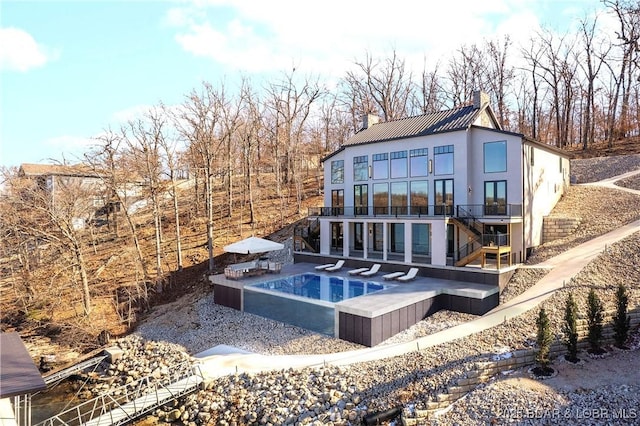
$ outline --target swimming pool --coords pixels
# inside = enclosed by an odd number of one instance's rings
[[[376,292],[389,287],[389,285],[385,285],[380,283],[368,282],[335,276],[320,275],[312,273],[305,273],[284,278],[247,286],[247,287],[266,290],[321,301],[332,303],[336,303],[348,299]]]
[[[344,300],[374,293],[395,286],[392,285],[313,273],[304,273],[283,278],[244,286],[243,301],[244,311],[325,334],[334,335],[335,331],[335,304]]]

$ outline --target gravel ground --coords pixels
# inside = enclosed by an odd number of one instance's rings
[[[401,406],[426,408],[426,402],[473,367],[476,361],[485,360],[502,351],[530,347],[535,340],[535,319],[538,311],[534,309],[498,326],[451,342],[393,358],[374,361],[339,369],[330,368],[323,371],[307,369],[295,373],[277,372],[219,380],[212,390],[200,391],[195,404],[218,407],[213,418],[216,424],[278,424],[288,422],[304,424],[359,424],[366,413]],[[536,380],[522,386],[526,373],[519,370],[514,377],[494,380],[470,393],[466,398],[455,403],[435,424],[451,425],[503,424],[640,424],[640,396],[638,382],[624,383],[612,379],[627,376],[624,369],[639,362],[639,350],[612,355],[607,359],[590,361],[592,368],[572,372],[577,381],[572,387],[554,388]],[[348,350],[359,346],[290,326],[215,305],[211,294],[204,297],[187,299],[165,307],[142,323],[136,333],[146,339],[164,340],[181,345],[192,354],[221,343],[252,351],[271,354],[324,353]],[[542,268],[536,268],[535,264],[580,243],[640,217],[640,197],[617,190],[573,186],[553,213],[582,217],[582,223],[573,236],[538,247],[528,268],[519,269],[502,295],[502,302],[520,294],[548,272]],[[640,231],[614,245],[577,275],[564,289],[558,291],[542,304],[548,312],[555,336],[561,336],[560,328],[566,296],[571,292],[584,314],[588,290],[595,288],[607,311],[613,309],[615,289],[620,282],[628,286],[630,307],[636,309],[640,304]],[[469,320],[474,316],[442,311],[382,344],[414,339]],[[607,178],[640,166],[639,155],[622,160],[612,160],[608,171],[605,161],[597,160],[574,170],[579,181]],[[271,385],[278,391],[264,392]],[[316,408],[306,410],[302,407],[309,404]],[[320,376],[329,378],[321,380],[309,380]],[[293,400],[297,411],[292,415]],[[564,369],[562,378],[571,370]]]
[[[578,245],[592,238],[603,234],[640,218],[640,197],[622,190],[577,185],[570,188],[553,210],[552,215],[572,217],[577,217],[581,219],[580,226],[569,236],[545,244],[535,249],[532,256],[528,258],[528,264],[536,264]]]
[[[586,159],[579,159],[571,160],[571,176],[572,182],[581,183],[588,183],[611,178],[631,171],[640,169],[640,154],[627,155],[607,157],[597,157]]]
[[[640,174],[635,174],[637,175],[624,179],[620,180],[616,182],[616,185],[623,187],[629,188],[631,189],[640,190]]]

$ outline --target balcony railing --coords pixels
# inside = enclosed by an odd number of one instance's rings
[[[407,217],[433,217],[452,216],[461,217],[461,216],[477,218],[498,216],[503,217],[522,217],[522,204],[476,205],[461,205],[457,206],[441,204],[442,205],[415,206],[359,207],[348,206],[338,207],[313,207],[309,208],[309,216],[332,217]]]
[[[453,205],[433,205],[429,206],[397,206],[375,207],[370,206],[366,207],[313,207],[309,208],[309,216],[337,216],[357,217],[361,216],[366,217],[390,217],[411,216],[416,217],[451,216],[455,210]]]
[[[522,217],[522,204],[477,204],[475,205],[460,205],[456,206],[456,216],[471,216],[475,218],[481,217],[494,216]]]
[[[511,242],[510,241],[510,234],[496,233],[498,234],[482,234],[482,245],[492,247],[496,246],[497,247],[510,246]]]

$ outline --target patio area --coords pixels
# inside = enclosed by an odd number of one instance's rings
[[[245,310],[244,296],[245,286],[271,280],[277,278],[309,273],[328,276],[337,276],[347,279],[374,282],[397,284],[391,287],[369,295],[365,295],[341,301],[334,304],[334,337],[368,346],[374,346],[411,326],[438,311],[443,309],[478,315],[482,315],[497,306],[499,302],[499,285],[480,282],[466,281],[424,275],[427,271],[423,267],[415,279],[409,282],[383,281],[382,276],[390,272],[408,270],[407,265],[386,264],[382,265],[380,272],[371,277],[349,276],[348,271],[358,267],[371,266],[370,261],[365,265],[356,265],[349,262],[339,270],[334,272],[315,271],[315,267],[320,263],[301,262],[284,266],[278,276],[244,276],[240,279],[229,279],[224,273],[208,277],[214,287],[215,303],[242,311]],[[272,295],[277,303],[293,303],[288,299],[281,295]],[[479,281],[487,281],[481,277],[475,277]]]

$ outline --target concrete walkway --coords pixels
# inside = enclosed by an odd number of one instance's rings
[[[345,365],[396,356],[458,339],[485,330],[536,307],[575,276],[590,262],[612,244],[640,230],[640,219],[634,222],[577,246],[536,266],[553,268],[548,274],[520,295],[501,305],[479,318],[412,341],[345,352],[321,355],[268,355],[239,353],[228,347],[214,348],[196,355],[203,362],[202,370],[206,377],[217,377],[240,372],[255,372],[327,365]],[[610,187],[619,176],[602,182],[602,186]],[[640,191],[615,186],[613,187],[640,195]],[[621,176],[626,177],[640,172],[639,170]]]

